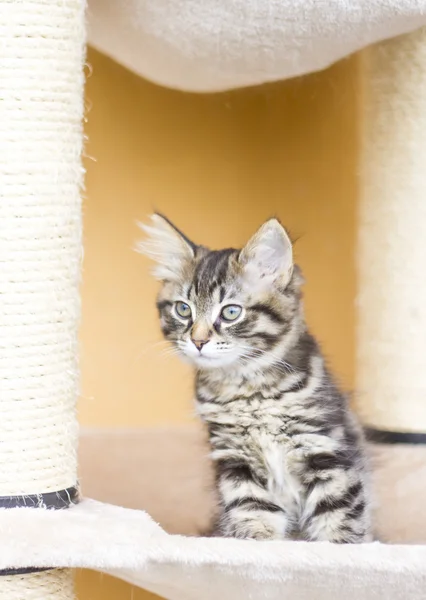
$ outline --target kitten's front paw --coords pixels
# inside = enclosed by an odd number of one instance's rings
[[[222,535],[226,537],[234,537],[239,539],[256,540],[260,541],[271,540],[276,540],[283,539],[284,535],[284,525],[281,519],[240,518],[232,519],[227,519],[221,526]]]

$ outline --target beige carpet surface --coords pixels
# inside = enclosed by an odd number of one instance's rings
[[[89,0],[89,42],[96,48],[138,74],[162,85],[184,90],[208,92],[264,83],[323,69],[338,60],[374,42],[408,32],[426,24],[426,0],[179,0]]]
[[[36,566],[83,567],[110,573],[171,600],[264,600],[375,600],[380,597],[389,600],[424,600],[426,593],[426,546],[407,546],[375,544],[341,546],[325,543],[291,542],[256,542],[231,539],[193,538],[166,534],[146,513],[112,506],[92,501],[84,501],[79,505],[65,511],[51,511],[25,508],[0,511],[0,568]]]

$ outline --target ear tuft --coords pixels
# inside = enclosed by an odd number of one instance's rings
[[[168,280],[178,280],[181,276],[185,268],[194,259],[196,246],[170,222],[167,218],[155,213],[150,218],[150,224],[137,223],[145,234],[145,238],[139,242],[136,247],[136,251],[147,256],[156,262],[154,270],[154,276],[158,279],[163,281]]]
[[[277,219],[270,219],[262,225],[241,251],[239,260],[245,271],[249,274],[256,278],[267,278],[268,282],[276,281],[282,285],[286,285],[290,280],[293,270],[293,253],[291,240],[283,227]]]

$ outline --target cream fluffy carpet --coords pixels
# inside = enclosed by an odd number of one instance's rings
[[[0,511],[0,535],[9,542],[0,547],[0,568],[32,566],[84,567],[110,573],[171,600],[258,600],[343,600],[375,600],[382,597],[388,600],[424,600],[426,592],[426,546],[389,546],[378,544],[358,546],[340,546],[323,543],[285,542],[254,542],[234,540],[193,538],[166,534],[146,513],[85,500],[79,505],[65,511],[48,511],[37,509],[16,509]]]
[[[159,84],[185,90],[208,92],[257,84],[287,78],[322,69],[334,62],[374,42],[408,32],[426,24],[426,0],[125,0],[89,0],[89,42],[96,48],[135,72]]]

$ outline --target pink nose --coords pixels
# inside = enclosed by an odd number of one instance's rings
[[[196,340],[192,339],[193,344],[194,344],[199,351],[201,351],[203,347],[207,344],[209,340]]]

